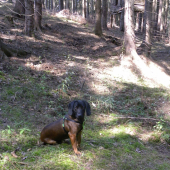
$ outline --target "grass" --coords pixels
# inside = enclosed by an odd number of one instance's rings
[[[39,146],[39,135],[42,127],[48,122],[53,121],[54,117],[60,117],[66,113],[67,95],[69,88],[65,89],[61,83],[72,83],[70,77],[68,82],[66,76],[58,87],[55,91],[52,85],[50,75],[42,72],[34,73],[35,77],[31,76],[29,69],[23,68],[22,70],[11,66],[10,71],[7,73],[1,71],[2,79],[1,88],[2,88],[0,109],[3,113],[1,117],[0,122],[2,128],[0,132],[1,139],[0,153],[0,168],[3,169],[121,169],[169,169],[170,164],[167,160],[170,156],[158,152],[155,146],[159,147],[163,143],[169,143],[169,130],[164,119],[160,119],[154,126],[142,127],[142,121],[135,122],[131,120],[120,120],[116,117],[120,115],[151,117],[160,117],[156,114],[149,114],[153,109],[160,98],[167,100],[165,90],[157,89],[152,89],[119,82],[119,89],[115,85],[113,95],[99,96],[95,95],[91,95],[92,114],[91,118],[87,117],[85,128],[83,131],[81,150],[82,154],[79,158],[74,154],[70,144],[64,144],[53,146],[48,145],[44,146]],[[153,132],[148,138],[147,142],[140,139],[139,135],[145,133],[149,130]],[[10,154],[16,150],[16,158]],[[132,93],[135,87],[138,94]],[[54,114],[47,114],[53,109]],[[145,105],[151,109],[144,110]],[[57,100],[52,97],[58,96]],[[141,98],[139,94],[143,95]],[[41,119],[41,122],[37,121]],[[119,115],[117,114],[119,110]]]

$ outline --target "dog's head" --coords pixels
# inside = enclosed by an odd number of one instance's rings
[[[88,117],[89,116],[91,115],[91,109],[89,103],[83,100],[76,100],[71,102],[70,102],[68,107],[69,111],[68,109],[68,114],[74,118],[74,119],[78,119],[81,123],[83,123],[85,114],[85,110]]]

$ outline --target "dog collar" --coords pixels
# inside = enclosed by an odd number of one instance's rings
[[[65,116],[64,115],[63,120],[62,126],[65,132],[68,133],[65,128],[64,124],[65,120],[67,120],[77,123],[78,123],[82,124],[78,121],[76,121]],[[82,128],[80,131],[83,129],[84,123],[83,121]]]

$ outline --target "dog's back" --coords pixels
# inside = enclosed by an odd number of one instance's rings
[[[63,140],[68,138],[68,134],[64,133],[63,134],[63,130],[62,123],[63,119],[60,119],[56,121],[51,123],[44,127],[41,133],[40,138],[42,142],[47,143],[48,143],[47,140],[50,139],[51,139],[57,142],[58,143],[59,143]]]

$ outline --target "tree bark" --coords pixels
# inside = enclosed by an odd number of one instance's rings
[[[167,23],[168,21],[167,17],[168,19],[168,14],[169,4],[169,0],[166,0],[165,3],[165,19],[164,24],[165,22],[164,27],[164,33],[166,33],[167,29]]]
[[[102,10],[103,8],[102,13],[102,25],[103,29],[107,29],[107,18],[108,4],[108,0],[102,0],[103,7]]]
[[[120,20],[120,31],[124,31],[124,9],[123,9],[122,10]],[[124,0],[122,0],[121,3],[121,4],[122,9],[124,6]]]
[[[82,0],[82,17],[85,18],[86,16],[86,7],[85,0]]]
[[[25,26],[24,30],[26,35],[28,36],[32,36],[33,32],[33,31],[34,25],[33,27],[34,21],[34,8],[33,10],[34,1],[30,0],[25,0]]]
[[[163,14],[162,16],[163,8],[163,0],[159,0],[159,7],[158,20],[158,31],[160,31],[160,34],[163,30]]]
[[[152,36],[151,35],[152,24],[151,26],[152,20],[152,5],[153,1],[151,0],[145,0],[145,16],[146,24],[145,29],[146,27],[145,32],[145,44],[144,42],[145,46],[145,55],[146,57],[150,57],[151,49],[152,44],[151,43]]]
[[[152,18],[153,24],[152,25],[153,33],[156,34],[157,27],[158,17],[158,4],[157,6],[158,0],[153,0],[152,11]]]
[[[42,16],[42,4],[41,0],[35,0],[35,4],[34,19],[35,23],[34,26],[35,30],[41,30],[41,26]]]
[[[72,13],[75,13],[75,0],[72,0]]]
[[[86,0],[86,17],[88,20],[89,16],[89,0]]]
[[[125,8],[124,15],[124,26],[125,30],[124,33],[124,37],[125,51],[127,55],[131,55],[136,54],[135,36],[134,31],[134,0],[125,0],[125,6],[124,10]]]
[[[96,15],[95,30],[95,35],[101,36],[102,35],[101,20],[101,0],[96,0],[96,8],[95,9]]]
[[[59,0],[59,11],[63,10],[64,8],[63,0]]]
[[[69,9],[69,0],[66,0],[66,9]]]
[[[93,20],[94,18],[94,4],[93,0],[91,0],[91,16]]]
[[[25,5],[24,0],[16,0],[15,6],[13,10],[15,11],[17,16],[22,17],[24,17],[25,11]]]

